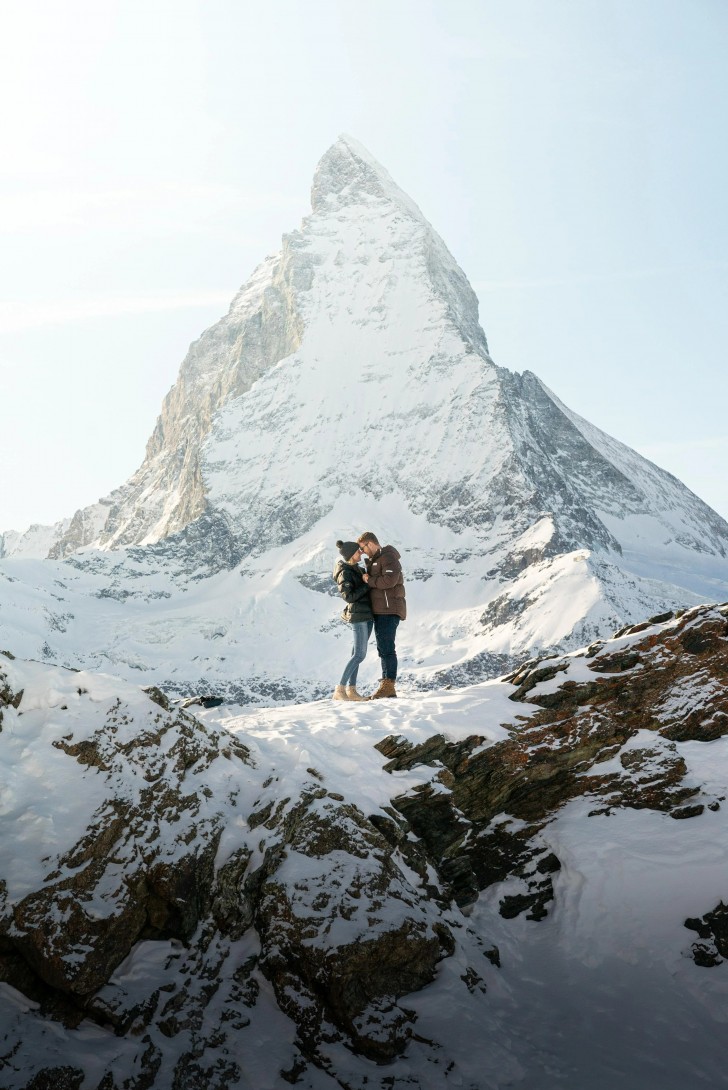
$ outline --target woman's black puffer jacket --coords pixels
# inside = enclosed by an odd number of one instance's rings
[[[373,620],[373,615],[370,604],[369,589],[363,579],[363,570],[356,565],[350,564],[340,558],[333,569],[333,577],[337,584],[341,596],[347,604],[341,618],[351,623],[355,623]]]

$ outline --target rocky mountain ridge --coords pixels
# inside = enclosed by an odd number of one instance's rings
[[[0,740],[4,821],[14,822],[0,849],[0,1054],[5,1090],[38,1090],[49,1085],[110,1090],[258,1087],[458,1087],[556,1086],[659,1085],[667,1090],[721,1079],[723,1053],[705,1006],[720,995],[727,947],[724,903],[728,665],[728,604],[657,617],[576,652],[528,662],[508,678],[467,688],[366,705],[181,711],[157,690],[142,692],[117,680],[1,656],[0,661]],[[571,1002],[591,1029],[588,1061],[568,1036],[549,1040],[520,1021],[539,982],[540,934],[561,963],[547,978],[553,1019]],[[634,1038],[624,1032],[632,964],[640,975],[643,1007],[663,1012]],[[691,1048],[676,1052],[671,1013],[690,1034]],[[597,991],[592,976],[573,981],[574,966],[601,966]],[[619,885],[617,864],[635,888]],[[606,916],[614,899],[623,912]],[[603,852],[618,853],[605,869]]]

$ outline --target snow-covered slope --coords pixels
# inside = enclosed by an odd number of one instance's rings
[[[679,1090],[725,1086],[728,795],[728,607],[702,607],[566,656],[532,663],[509,680],[370,704],[313,703],[276,709],[222,708],[190,715],[111,677],[0,657],[0,1084],[7,1090],[46,1086],[231,1090],[281,1087],[444,1090]]]
[[[36,541],[53,561],[68,557],[73,567],[18,565],[20,544],[6,533],[1,571],[17,582],[1,582],[0,642],[60,662],[127,671],[140,667],[159,682],[218,688],[229,696],[320,694],[332,679],[338,609],[329,597],[333,542],[370,528],[402,552],[412,609],[401,636],[405,674],[419,685],[492,676],[537,648],[576,646],[624,623],[680,605],[725,597],[728,590],[728,525],[674,478],[572,414],[532,373],[512,374],[492,362],[479,321],[477,299],[450,252],[413,202],[359,143],[342,136],[323,157],[314,176],[311,214],[256,271],[223,318],[193,345],[170,392],[138,473],[109,497]],[[30,599],[72,621],[17,627]],[[23,539],[23,557],[31,555],[33,541]]]

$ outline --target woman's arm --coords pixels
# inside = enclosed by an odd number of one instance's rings
[[[351,574],[344,569],[337,574],[337,582],[340,595],[348,604],[352,604],[360,599],[368,591],[366,587],[357,587]]]

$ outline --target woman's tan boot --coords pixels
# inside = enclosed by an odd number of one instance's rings
[[[348,700],[353,701],[363,701],[365,698],[360,695],[357,691],[356,686],[348,686],[346,690],[346,696]]]
[[[338,684],[340,685],[336,685],[333,695],[333,700],[341,700],[346,701],[348,698],[345,686]]]

